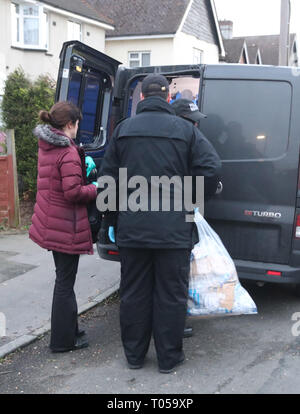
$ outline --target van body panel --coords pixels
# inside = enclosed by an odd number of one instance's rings
[[[200,123],[200,128],[215,147],[222,160],[222,175],[223,191],[205,204],[205,215],[212,227],[217,231],[233,259],[282,264],[289,264],[293,238],[298,176],[299,148],[299,135],[300,125],[293,112],[295,96],[299,90],[299,85],[289,68],[257,67],[243,67],[231,65],[225,67],[207,66],[204,75],[202,95],[202,110],[209,117]]]

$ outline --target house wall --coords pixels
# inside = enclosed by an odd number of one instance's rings
[[[219,50],[217,45],[211,44],[181,32],[173,38],[161,39],[117,40],[106,40],[105,53],[115,59],[121,62],[126,66],[129,66],[128,57],[129,59],[129,52],[138,51],[151,51],[151,66],[189,64],[193,64],[193,47],[203,51],[203,59],[202,63],[219,63]]]
[[[4,81],[9,73],[13,72],[17,67],[21,66],[25,72],[33,79],[37,78],[41,74],[49,74],[52,78],[56,80],[59,66],[59,56],[62,45],[67,40],[67,24],[68,18],[59,14],[48,11],[49,27],[49,47],[47,52],[43,51],[31,51],[12,47],[11,9],[11,0],[0,0],[0,37],[1,41],[0,46],[0,95],[3,94]],[[95,48],[103,52],[105,47],[105,30],[99,27],[90,24],[82,23],[82,41],[90,46]],[[88,31],[91,36],[86,36]],[[52,25],[55,21],[56,25]]]
[[[193,36],[181,32],[176,35],[174,42],[174,64],[193,64],[193,48],[197,48],[203,51],[202,58],[202,63],[209,64],[214,64],[219,63],[219,50],[218,46],[214,44],[208,43],[206,41],[200,40]]]
[[[151,55],[150,62],[151,66],[166,65],[173,64],[174,60],[173,43],[173,38],[167,38],[163,39],[149,39],[127,40],[106,40],[105,53],[111,57],[121,62],[124,66],[129,66],[129,52],[138,51],[150,51]]]

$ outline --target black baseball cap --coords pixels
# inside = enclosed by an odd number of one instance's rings
[[[147,76],[143,79],[142,86],[142,91],[143,95],[156,92],[168,92],[169,90],[169,84],[167,80],[163,75],[155,74],[151,74]]]
[[[176,115],[182,117],[187,118],[194,122],[197,122],[204,118],[208,117],[204,114],[200,112],[198,107],[193,101],[186,99],[178,99],[172,103],[172,106],[175,111]]]

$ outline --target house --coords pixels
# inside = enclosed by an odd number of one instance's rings
[[[250,63],[247,45],[245,40],[241,38],[237,38],[239,39],[224,39],[225,56],[224,61],[227,63],[233,63],[248,64]]]
[[[224,40],[225,54],[224,62],[229,63],[236,63],[257,64],[272,65],[279,66],[279,47],[280,35],[269,35],[257,36],[235,37],[232,36],[233,30],[233,21],[223,20],[219,22],[220,29]],[[289,66],[298,66],[298,47],[296,34],[290,34],[289,57]]]
[[[88,0],[91,5],[113,20],[115,25],[115,31],[106,31],[106,42],[105,53],[120,61],[128,67],[187,64],[212,63],[219,63],[219,55],[225,55],[223,41],[219,27],[214,1],[210,0]]]
[[[85,0],[48,0],[44,1],[24,0],[0,0],[0,35],[1,39],[0,50],[0,97],[3,93],[4,82],[8,74],[20,66],[34,79],[41,74],[48,74],[56,80],[59,66],[59,56],[63,42],[70,40],[79,40],[101,51],[105,50],[105,30],[113,31],[114,27],[113,21],[94,8]]]
[[[264,65],[272,65],[279,66],[279,47],[280,35],[266,35],[264,36],[250,36],[242,38],[246,41],[248,48],[251,47],[258,48],[260,52],[262,61]],[[298,66],[298,52],[297,37],[295,33],[290,34],[289,57],[289,66]]]

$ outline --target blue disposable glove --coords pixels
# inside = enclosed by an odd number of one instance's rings
[[[115,243],[115,238],[114,227],[112,226],[110,226],[108,232],[109,238],[112,243]]]
[[[88,177],[92,170],[96,168],[95,162],[94,161],[92,157],[88,156],[85,157],[85,162],[87,173],[87,177]]]

